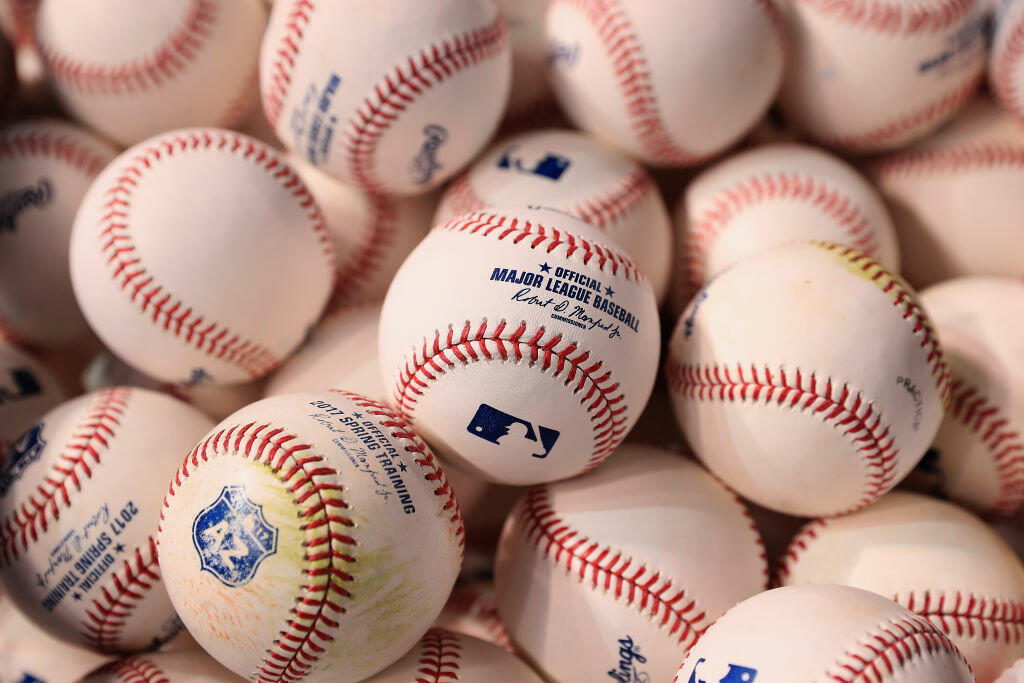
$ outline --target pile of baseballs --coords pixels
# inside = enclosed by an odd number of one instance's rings
[[[1024,0],[0,0],[0,682],[134,681],[586,683],[1024,683]]]

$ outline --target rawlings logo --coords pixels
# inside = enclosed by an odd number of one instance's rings
[[[701,664],[707,661],[703,658],[699,658],[695,665],[687,683],[753,683],[757,675],[757,670],[748,667],[732,664],[728,664],[728,670],[721,678],[705,679],[698,677],[698,670]]]
[[[278,529],[267,523],[261,507],[247,497],[245,487],[241,485],[225,486],[216,500],[197,515],[193,525],[193,541],[200,558],[202,571],[208,571],[228,587],[240,587],[251,581],[263,560],[277,552]]]
[[[420,151],[413,159],[411,165],[411,171],[415,184],[424,185],[430,182],[436,173],[442,166],[437,159],[438,151],[447,141],[449,137],[449,131],[441,125],[429,124],[423,128],[423,134],[425,138]]]
[[[524,174],[530,174],[546,178],[553,181],[558,181],[572,164],[570,159],[551,153],[547,153],[536,162],[532,168],[525,167],[521,158],[512,156],[516,149],[515,145],[504,151],[496,165],[501,170],[512,170]]]
[[[518,452],[527,451],[535,458],[545,459],[555,444],[560,434],[557,430],[541,426],[535,431],[533,425],[528,421],[511,415],[486,404],[480,405],[467,428],[470,434],[506,449],[513,449]],[[539,444],[543,451],[537,454],[538,440],[537,432],[539,432]]]
[[[8,451],[5,458],[0,466],[0,497],[4,496],[15,481],[19,479],[28,467],[39,459],[47,443],[42,437],[43,423],[39,422],[21,435],[12,445]]]
[[[646,664],[647,658],[641,654],[639,645],[635,644],[631,636],[627,635],[618,640],[619,648],[618,652],[619,656],[618,668],[607,671],[609,677],[621,683],[650,683],[650,674],[638,670],[636,664]]]
[[[46,178],[40,178],[36,185],[8,191],[0,195],[0,233],[7,232],[15,232],[15,220],[20,213],[31,206],[41,207],[52,201],[54,193],[53,186],[50,180]]]

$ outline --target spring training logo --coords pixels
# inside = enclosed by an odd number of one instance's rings
[[[193,541],[201,562],[201,570],[210,572],[220,581],[230,587],[240,587],[251,581],[263,560],[275,554],[277,550],[278,529],[267,522],[262,507],[249,499],[243,485],[224,486],[217,499],[196,516],[193,526]]]
[[[425,185],[431,181],[436,172],[443,167],[437,159],[438,151],[447,141],[449,137],[449,132],[445,127],[435,124],[428,124],[422,130],[425,139],[419,152],[413,159],[411,165],[411,172],[415,183],[419,185]]]
[[[48,178],[40,178],[36,185],[7,191],[0,195],[0,234],[7,232],[14,232],[16,219],[19,214],[29,207],[41,207],[51,202],[54,195],[53,185]]]

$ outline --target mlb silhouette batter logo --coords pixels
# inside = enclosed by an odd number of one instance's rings
[[[33,426],[19,437],[10,447],[5,458],[0,461],[0,496],[5,495],[13,483],[18,480],[29,466],[39,459],[47,442],[42,437],[43,423],[41,422]]]
[[[193,540],[201,562],[201,570],[208,571],[229,587],[240,587],[251,581],[263,560],[277,552],[278,530],[266,521],[262,508],[247,497],[244,485],[231,485],[223,488],[218,498],[196,516],[193,526]]]
[[[707,660],[700,658],[694,666],[694,669],[687,683],[754,683],[757,675],[757,670],[748,667],[732,664],[727,664],[728,670],[723,677],[710,679],[705,680],[698,675],[698,670],[702,664]]]
[[[556,154],[547,153],[538,160],[533,167],[527,167],[521,158],[512,156],[517,147],[513,146],[505,151],[497,162],[497,167],[504,170],[513,170],[520,173],[537,175],[557,182],[571,165],[571,160]]]
[[[527,451],[535,458],[546,458],[556,443],[561,432],[539,425],[536,430],[530,422],[507,413],[486,404],[481,404],[467,428],[470,433],[484,440],[516,452]]]

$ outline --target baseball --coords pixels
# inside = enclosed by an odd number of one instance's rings
[[[1024,330],[1019,321],[1024,320],[1024,282],[1015,278],[975,277],[950,280],[930,287],[921,293],[921,302],[933,320],[944,347],[952,378],[951,403],[932,446],[935,460],[929,464],[938,470],[941,491],[945,496],[980,513],[1013,515],[1024,502]]]
[[[111,350],[137,369],[158,380],[189,384],[236,383],[263,377],[295,349],[318,318],[330,294],[334,271],[333,247],[321,213],[305,185],[277,153],[251,138],[220,129],[192,129],[168,133],[146,141],[119,155],[93,183],[79,208],[71,238],[71,275],[77,299],[93,329]],[[280,293],[285,282],[291,295]]]
[[[1021,68],[1024,63],[1024,3],[1020,0],[1001,0],[996,14],[988,76],[992,92],[1002,106],[1017,116],[1019,120],[1024,120],[1024,72]]]
[[[525,129],[552,122],[558,115],[558,108],[547,77],[547,47],[545,37],[545,15],[551,0],[495,0],[499,10],[505,18],[508,26],[512,56],[512,77],[508,104],[503,125],[504,129]]]
[[[751,255],[779,245],[802,240],[822,240],[854,247],[892,272],[898,272],[900,260],[893,225],[881,197],[865,178],[842,160],[816,148],[795,144],[766,145],[728,158],[698,175],[688,186],[675,211],[677,257],[682,281],[675,292],[676,310],[681,310],[697,290],[718,273]]]
[[[38,45],[45,63],[47,77],[64,108],[79,120],[125,146],[172,129],[193,126],[228,126],[240,122],[257,101],[257,58],[266,12],[259,0],[150,0],[140,3],[129,0],[41,0],[36,24]]]
[[[458,680],[494,683],[541,683],[541,679],[524,663],[514,655],[492,644],[473,637],[440,629],[431,629],[406,655],[382,672],[366,680],[366,683],[406,683],[410,681],[431,681]]]
[[[40,417],[66,399],[65,392],[58,379],[51,370],[37,358],[2,339],[0,333],[0,454]]]
[[[720,618],[690,651],[675,678],[675,683],[792,683],[799,680],[817,683],[868,681],[875,683],[973,683],[975,678],[960,652],[941,631],[925,620],[885,598],[866,591],[835,585],[811,585],[780,588],[762,593],[737,605]],[[799,643],[797,648],[782,645]]]
[[[778,11],[773,0],[685,0],[552,0],[546,19],[551,85],[563,109],[576,126],[652,165],[681,166],[697,164],[734,143],[757,123],[775,97],[783,74],[785,39]],[[688,27],[683,37],[672,27]]]
[[[949,371],[933,328],[913,293],[902,280],[853,248],[823,243],[806,243],[780,247],[746,259],[709,282],[694,298],[679,320],[669,343],[666,372],[677,419],[693,450],[707,467],[741,495],[765,507],[796,516],[833,515],[851,511],[874,502],[904,478],[923,456],[938,428],[949,396]]]
[[[1016,248],[1020,227],[1017,217],[1024,211],[1024,201],[1019,190],[1024,178],[1024,124],[986,99],[978,99],[955,121],[938,133],[909,148],[874,160],[868,167],[891,210],[903,254],[903,273],[911,283],[920,288],[951,278],[970,275],[1000,275],[1024,277],[1024,249]]]
[[[1024,659],[1019,660],[996,680],[996,683],[1024,683]]]
[[[663,299],[669,283],[672,253],[672,230],[667,208],[650,174],[638,163],[607,148],[585,134],[562,130],[547,130],[526,133],[501,142],[475,163],[469,171],[455,180],[443,196],[434,218],[434,225],[450,220],[460,214],[490,207],[520,207],[533,204],[557,209],[572,214],[607,233],[615,243],[627,250],[648,277],[658,301]]]
[[[514,653],[512,642],[498,612],[495,591],[492,583],[480,581],[456,586],[435,623],[434,627],[470,636],[493,644],[509,652]],[[462,494],[460,489],[459,495],[461,508]]]
[[[139,389],[117,388],[80,396],[53,409],[15,443],[0,467],[0,584],[19,610],[55,637],[102,652],[127,652],[145,650],[176,635],[182,627],[163,588],[155,538],[161,497],[183,454],[213,424],[203,414],[167,396]]]
[[[621,455],[593,473],[569,481],[532,487],[524,494],[504,527],[495,563],[496,588],[499,612],[517,649],[549,680],[566,681],[585,680],[668,681],[682,658],[713,622],[732,605],[766,588],[767,568],[760,538],[741,502],[696,463],[652,446],[624,445]]]
[[[825,145],[853,152],[870,152],[899,148],[930,133],[954,116],[968,102],[982,80],[986,62],[985,16],[978,0],[924,0],[909,2],[884,0],[869,6],[862,2],[834,2],[830,0],[789,0],[784,7],[792,49],[780,100],[787,117],[806,134]]]
[[[110,145],[74,125],[56,120],[44,119],[15,124],[0,131],[0,326],[21,343],[34,347],[52,348],[68,346],[89,337],[89,329],[74,297],[68,266],[67,251],[76,210],[94,179],[117,154]]]
[[[1024,654],[1024,566],[1011,550],[983,521],[954,505],[916,494],[896,491],[870,507],[849,516],[811,521],[792,541],[779,574],[782,585],[836,583],[866,589],[891,599],[930,622],[947,636],[963,653],[980,683],[989,683]]]
[[[513,209],[467,213],[435,228],[408,257],[392,283],[382,307],[379,342],[381,372],[397,409],[447,461],[478,478],[504,484],[527,485],[570,477],[595,467],[609,457],[631,428],[651,393],[658,361],[659,325],[655,300],[649,281],[630,258],[607,244],[601,231],[567,214],[543,209]]]
[[[283,0],[274,6],[263,42],[260,69],[261,96],[267,117],[282,142],[310,163],[343,180],[379,194],[419,194],[441,185],[481,150],[496,129],[505,110],[511,81],[511,54],[506,23],[491,0],[438,0],[410,3],[405,0],[382,0],[369,4],[353,0],[314,3],[307,0]]]
[[[431,451],[399,416],[377,403],[344,391],[277,396],[248,406],[218,425],[186,456],[165,497],[159,535],[161,566],[172,603],[194,639],[222,664],[239,675],[267,680],[361,681],[401,658],[422,636],[439,613],[454,584],[462,559],[463,527],[453,492]]]
[[[228,683],[238,680],[236,676],[204,653],[194,651],[157,653],[138,655],[103,666],[82,679],[81,683],[170,683],[178,681],[200,681],[204,683]]]

